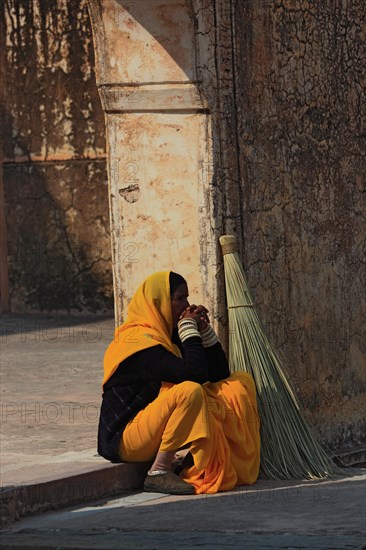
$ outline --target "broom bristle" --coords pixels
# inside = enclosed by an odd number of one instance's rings
[[[327,455],[303,417],[299,403],[293,390],[282,369],[279,358],[270,344],[254,306],[252,296],[241,264],[237,253],[236,238],[232,235],[225,235],[219,238],[223,253],[229,324],[229,362],[231,371],[245,370],[253,376],[257,389],[259,414],[261,423],[261,472],[263,477],[270,479],[303,479],[322,478],[340,472]]]

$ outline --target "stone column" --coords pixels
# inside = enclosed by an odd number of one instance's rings
[[[116,322],[121,323],[129,300],[139,283],[153,271],[171,269],[182,274],[189,283],[191,301],[201,301],[209,307],[216,328],[222,334],[226,318],[225,300],[223,290],[223,269],[219,269],[222,261],[216,240],[224,230],[237,230],[237,221],[232,213],[230,204],[239,209],[234,178],[228,177],[225,164],[236,164],[236,159],[226,162],[220,148],[221,133],[230,116],[220,84],[221,57],[217,37],[217,18],[225,16],[226,0],[216,9],[214,1],[152,0],[118,1],[114,0],[89,0],[95,49],[97,83],[106,119],[115,299]],[[235,149],[235,130],[230,128],[228,153]],[[225,77],[230,76],[231,64],[227,63]],[[225,223],[228,218],[235,221]]]

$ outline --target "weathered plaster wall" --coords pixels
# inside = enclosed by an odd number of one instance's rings
[[[107,114],[108,163],[110,184],[112,241],[117,323],[124,319],[124,311],[138,284],[153,271],[172,269],[181,273],[189,280],[191,300],[203,300],[215,314],[217,307],[214,297],[216,282],[213,269],[208,272],[213,242],[210,207],[211,196],[210,179],[206,177],[205,169],[210,163],[211,148],[207,139],[210,121],[204,100],[197,87],[197,74],[194,19],[187,0],[153,0],[145,1],[89,0],[96,54],[96,74],[103,107]]]
[[[364,239],[365,115],[364,36],[365,8],[359,1],[330,2],[198,0],[89,0],[93,22],[98,84],[103,107],[107,113],[110,189],[117,321],[123,320],[123,309],[139,281],[152,270],[171,267],[184,273],[192,285],[194,300],[201,295],[210,308],[221,337],[225,332],[226,319],[221,261],[217,240],[219,235],[230,231],[238,234],[241,252],[257,306],[275,347],[282,353],[288,371],[309,417],[328,446],[359,445],[363,439],[365,341],[364,336]]]
[[[94,77],[94,56],[89,16],[85,0],[30,0],[10,0],[1,4],[2,18],[5,28],[3,35],[5,51],[5,99],[1,107],[4,133],[4,185],[8,232],[11,306],[11,310],[110,310],[113,306],[113,289],[110,256],[109,210],[105,158],[105,125]]]
[[[366,4],[361,0],[287,1],[260,2],[255,1],[235,2],[236,40],[236,79],[241,178],[243,194],[244,232],[244,260],[248,276],[262,318],[269,329],[271,339],[284,358],[290,375],[311,419],[327,443],[334,447],[361,443],[364,437],[366,343],[365,326],[365,252],[366,104]]]
[[[84,162],[33,163],[29,164],[20,163],[4,166],[4,176],[6,183],[8,238],[8,253],[12,311],[52,310],[99,311],[112,309],[109,222],[106,202],[107,190],[105,168],[101,162],[89,160]]]

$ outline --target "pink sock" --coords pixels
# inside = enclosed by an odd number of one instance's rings
[[[176,451],[163,452],[159,451],[156,456],[155,460],[148,473],[150,475],[154,475],[154,472],[164,473],[165,472],[171,471],[171,465]]]

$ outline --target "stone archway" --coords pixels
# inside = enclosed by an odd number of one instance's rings
[[[121,323],[124,308],[139,282],[150,273],[157,270],[170,269],[180,272],[189,280],[192,298],[205,300],[212,312],[217,329],[221,330],[226,318],[224,299],[217,300],[218,291],[223,298],[222,273],[217,277],[221,259],[217,244],[218,236],[225,231],[237,231],[241,225],[236,168],[236,137],[232,127],[234,94],[232,88],[230,55],[225,47],[231,40],[230,2],[221,2],[219,8],[214,1],[151,0],[128,1],[118,0],[89,0],[95,48],[97,83],[106,117],[110,195],[116,314],[116,321]]]

